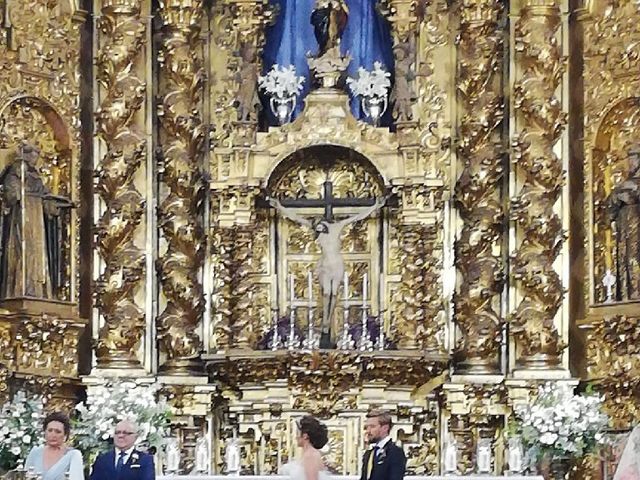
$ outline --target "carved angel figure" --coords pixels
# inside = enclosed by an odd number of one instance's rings
[[[395,68],[395,83],[391,95],[390,100],[393,104],[393,118],[399,121],[409,121],[413,119],[412,106],[416,99],[409,84],[416,77],[411,67],[415,57],[415,51],[411,40],[394,46]]]

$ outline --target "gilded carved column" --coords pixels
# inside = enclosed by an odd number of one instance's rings
[[[170,373],[187,373],[200,370],[199,354],[202,349],[202,341],[198,333],[204,310],[203,284],[201,279],[205,251],[203,213],[206,191],[202,171],[204,159],[203,145],[206,129],[202,117],[202,102],[204,91],[205,75],[202,66],[203,44],[200,34],[203,9],[202,2],[197,0],[165,0],[160,2],[160,15],[163,24],[160,56],[159,87],[161,100],[158,110],[161,151],[159,225],[163,250],[157,264],[164,308],[157,320],[158,339],[163,370]]]
[[[147,85],[145,81],[149,6],[146,2],[131,0],[102,0],[97,21],[97,55],[95,75],[99,86],[97,94],[99,108],[96,117],[96,130],[100,143],[96,154],[97,162],[95,174],[98,210],[96,214],[96,247],[98,255],[96,290],[96,305],[101,322],[96,349],[98,367],[135,367],[141,364],[138,354],[145,328],[145,281],[148,274],[145,255],[146,229],[146,200],[140,192],[144,191],[148,153],[147,120],[145,114],[145,103],[148,99]]]
[[[231,317],[231,329],[233,346],[237,348],[248,348],[254,345],[250,310],[252,303],[252,293],[255,288],[254,283],[250,280],[253,248],[253,227],[249,225],[237,225],[235,229],[235,239],[233,251],[233,269],[231,277],[231,282],[234,296],[232,300]]]
[[[562,304],[564,293],[561,278],[553,265],[561,251],[564,239],[562,220],[555,210],[556,204],[561,197],[564,181],[563,162],[554,149],[563,132],[566,118],[557,91],[562,82],[565,64],[558,38],[562,18],[557,0],[529,0],[524,2],[515,25],[515,58],[517,79],[513,92],[516,117],[515,136],[512,143],[518,193],[511,201],[511,218],[517,229],[517,244],[512,256],[512,273],[515,283],[518,303],[510,318],[511,333],[515,342],[516,366],[520,368],[544,368],[559,366],[565,345],[554,321]]]
[[[270,322],[270,312],[264,310],[264,306],[269,304],[268,296],[261,295],[257,279],[262,271],[262,265],[267,254],[266,232],[267,218],[254,211],[255,197],[259,193],[258,189],[242,187],[233,187],[222,193],[215,193],[212,224],[212,262],[214,281],[212,300],[214,343],[218,350],[233,348],[254,348],[262,331],[260,320]]]
[[[215,349],[222,350],[229,348],[231,344],[232,335],[231,331],[232,303],[233,290],[231,282],[233,271],[233,253],[235,232],[232,227],[223,226],[212,222],[212,276],[214,280],[212,300],[213,323],[214,327],[213,334],[213,344]]]
[[[504,114],[502,91],[503,33],[501,26],[502,4],[501,0],[464,0],[460,9],[460,30],[458,46],[457,79],[459,117],[457,155],[464,166],[455,187],[455,203],[463,224],[455,249],[456,266],[460,273],[460,282],[454,297],[456,323],[461,333],[456,343],[458,370],[470,373],[499,373],[502,320],[500,313],[500,296],[504,283],[503,266],[500,253],[501,249],[504,217],[500,191],[504,170],[504,149],[501,136],[501,126]]]
[[[431,353],[440,353],[442,346],[442,319],[440,314],[438,271],[440,267],[435,250],[437,237],[435,225],[405,224],[398,227],[399,239],[400,271],[401,281],[393,293],[390,305],[393,321],[392,327],[395,331],[395,341],[400,349],[422,349]]]

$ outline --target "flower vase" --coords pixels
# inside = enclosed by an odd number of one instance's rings
[[[549,480],[566,480],[569,472],[572,466],[572,462],[570,457],[556,457],[551,460],[549,467]]]
[[[297,96],[292,94],[291,96],[285,97],[274,96],[270,98],[270,108],[278,121],[279,125],[283,125],[291,121],[291,117],[295,108]]]
[[[377,127],[380,120],[387,108],[387,98],[379,96],[364,96],[361,100],[363,110],[366,116],[371,119],[372,124]]]

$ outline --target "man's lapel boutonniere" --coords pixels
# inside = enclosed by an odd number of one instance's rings
[[[377,456],[377,464],[383,464],[386,458],[386,450],[385,448],[381,448]]]
[[[140,468],[139,460],[139,456],[137,452],[133,452],[131,456],[130,468],[132,469],[136,468]]]

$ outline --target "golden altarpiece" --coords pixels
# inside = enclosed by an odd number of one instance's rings
[[[212,439],[214,472],[224,472],[224,441],[236,431],[242,448],[242,473],[271,474],[294,453],[294,420],[306,411],[325,418],[331,434],[327,461],[336,473],[359,473],[364,415],[373,406],[391,409],[395,420],[394,435],[405,446],[410,474],[438,474],[444,437],[454,435],[462,449],[458,470],[469,473],[479,438],[492,438],[495,472],[502,472],[503,430],[514,404],[525,401],[541,381],[591,382],[606,395],[613,428],[625,428],[639,421],[640,315],[638,208],[624,193],[640,183],[635,145],[640,139],[640,6],[633,0],[428,0],[379,0],[377,9],[390,25],[391,41],[395,55],[410,55],[411,66],[396,57],[396,86],[403,77],[414,99],[389,129],[358,121],[349,110],[346,89],[333,86],[312,89],[298,118],[282,126],[263,126],[256,105],[238,107],[238,98],[254,96],[266,31],[281,12],[266,0],[0,0],[0,147],[2,151],[2,298],[0,302],[0,395],[5,399],[22,386],[51,396],[50,405],[70,408],[86,389],[112,375],[160,383],[175,412],[174,429],[182,444],[184,469],[190,470],[196,438],[206,434]],[[343,319],[358,325],[363,284],[367,282],[371,317],[383,326],[385,349],[271,348],[264,339],[292,309],[300,332],[320,322],[319,287],[307,278],[320,254],[312,234],[268,208],[265,198],[322,199],[328,182],[336,198],[361,199],[392,195],[382,211],[343,230],[342,249],[350,290],[339,299],[333,321],[334,336],[342,334]],[[24,180],[28,167],[47,199],[66,199],[56,213],[55,243],[40,235],[21,240],[21,264],[5,253],[12,243],[9,176]],[[44,290],[6,292],[19,275],[26,283],[37,271]],[[29,255],[40,246],[58,263],[38,271]],[[336,208],[338,217],[358,211],[358,207]],[[300,211],[311,216],[322,212],[310,207]]]

